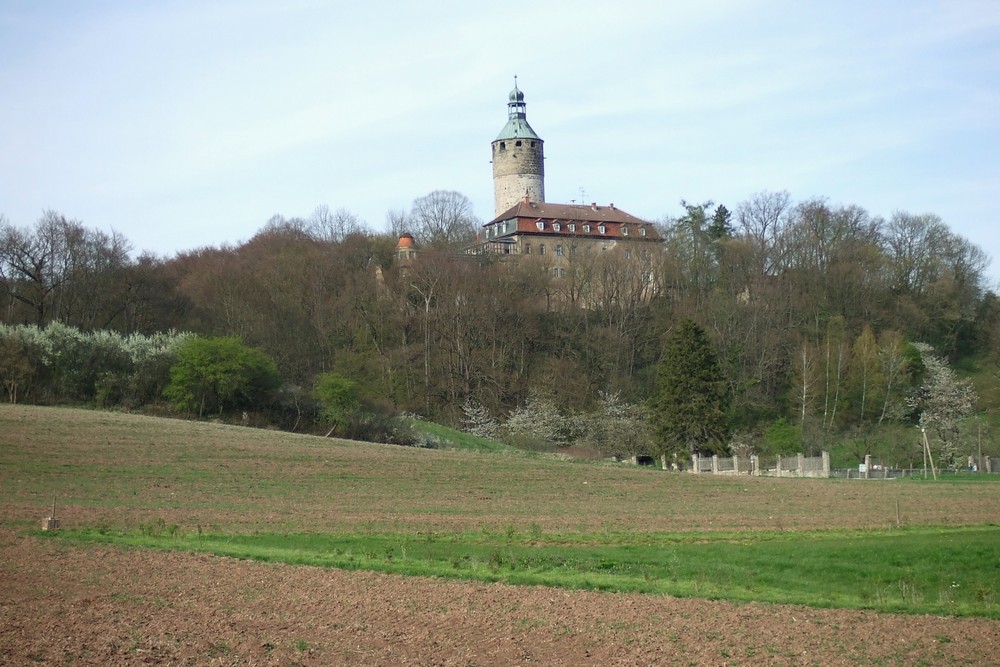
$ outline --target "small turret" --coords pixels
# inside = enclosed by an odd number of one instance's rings
[[[397,243],[396,251],[397,257],[401,260],[411,260],[415,258],[417,253],[415,238],[408,232],[404,232],[400,237]]]

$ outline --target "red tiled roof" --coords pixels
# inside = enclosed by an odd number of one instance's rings
[[[488,228],[491,224],[516,219],[516,230],[502,235],[507,236],[514,233],[523,234],[567,235],[603,237],[608,238],[626,238],[638,240],[661,240],[654,225],[617,208],[613,205],[603,206],[593,205],[557,204],[523,200],[483,226]],[[599,231],[600,224],[605,226],[604,234]],[[584,225],[590,225],[590,231],[585,231]],[[569,229],[571,224],[576,226],[574,230]],[[627,233],[622,233],[623,228],[627,228]],[[639,229],[645,229],[644,235]]]

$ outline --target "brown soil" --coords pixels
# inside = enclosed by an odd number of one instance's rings
[[[989,620],[897,615],[487,584],[258,563],[193,554],[81,546],[23,535],[23,529],[37,527],[56,496],[64,527],[106,526],[133,529],[150,520],[223,532],[378,529],[402,531],[540,528],[546,532],[615,530],[783,530],[884,527],[900,519],[907,525],[992,522],[1000,507],[994,484],[926,485],[672,475],[648,470],[343,443],[261,431],[82,411],[0,405],[0,665],[589,665],[1000,665],[1000,624]]]
[[[1000,650],[1000,625],[990,620],[888,615],[865,612],[723,602],[474,583],[258,563],[193,554],[70,545],[0,530],[0,664],[125,665],[154,664],[193,665],[657,665],[993,665]]]

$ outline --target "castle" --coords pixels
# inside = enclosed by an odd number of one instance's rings
[[[654,225],[621,210],[614,205],[554,204],[545,201],[544,172],[544,143],[527,121],[524,93],[516,86],[508,96],[508,120],[492,144],[492,158],[494,193],[494,218],[484,225],[477,243],[470,251],[513,256],[534,256],[543,260],[555,276],[565,275],[565,269],[575,255],[603,253],[627,243],[624,255],[629,257],[632,248],[651,243],[658,244],[663,240]],[[415,258],[417,252],[412,235],[404,234],[399,241],[396,254],[403,260]]]
[[[544,171],[544,143],[527,122],[524,96],[515,81],[514,89],[509,94],[507,122],[492,144],[495,217],[484,226],[481,242],[482,250],[507,255],[549,255],[557,265],[561,259],[581,251],[607,252],[622,243],[658,243],[662,240],[654,225],[627,213],[613,205],[554,204],[545,202]]]

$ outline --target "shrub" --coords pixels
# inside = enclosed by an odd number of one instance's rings
[[[170,370],[170,381],[163,393],[179,410],[198,413],[200,418],[207,409],[221,413],[227,408],[252,408],[266,405],[281,382],[274,362],[260,350],[245,346],[240,339],[232,337],[210,338],[196,336],[185,340],[178,351],[176,361]]]

